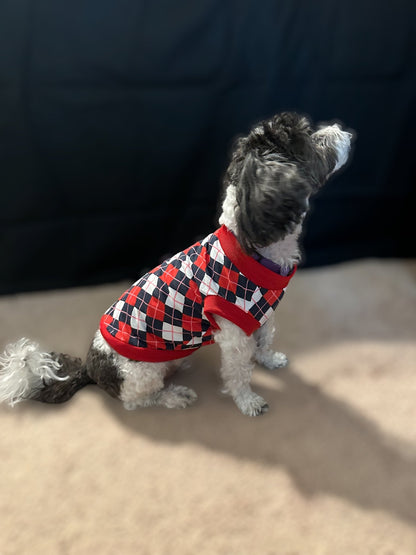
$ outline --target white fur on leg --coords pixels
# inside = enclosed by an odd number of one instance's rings
[[[188,387],[172,384],[164,388],[164,369],[162,372],[157,363],[150,363],[136,362],[136,371],[125,376],[121,390],[121,399],[126,410],[133,410],[139,407],[162,406],[169,408],[185,408],[196,401],[197,397],[196,393]]]
[[[280,352],[275,352],[271,350],[266,351],[261,351],[256,354],[256,361],[261,365],[270,370],[273,370],[287,366],[289,362],[287,357],[284,353]]]
[[[29,398],[42,389],[47,384],[54,380],[61,381],[68,379],[68,376],[62,378],[55,373],[62,367],[49,353],[41,352],[37,343],[35,343],[23,338],[13,344],[9,344],[0,358],[0,402],[6,402],[12,406],[25,399]]]
[[[130,360],[116,353],[114,353],[114,360],[118,368],[120,377],[122,377],[123,381],[120,392],[120,397],[124,405],[127,410],[133,410],[138,407],[144,407],[156,404],[155,396],[163,389],[167,367],[166,363],[149,363]]]
[[[271,370],[286,366],[288,364],[288,360],[285,354],[280,352],[276,352],[271,349],[275,332],[274,319],[270,318],[264,325],[255,332],[255,338],[257,342],[257,348],[255,354],[255,360],[263,366]]]
[[[120,375],[123,379],[123,383],[121,388],[120,397],[123,402],[124,406],[127,410],[133,410],[138,407],[161,406],[168,408],[184,408],[194,402],[197,398],[196,393],[188,387],[175,385],[171,385],[165,388],[164,380],[169,370],[169,363],[150,363],[146,362],[132,361],[116,354],[115,359],[119,369]]]
[[[117,353],[110,347],[110,346],[107,342],[102,335],[100,330],[97,330],[94,336],[93,342],[92,344],[93,348],[104,354],[110,356]]]
[[[185,386],[175,385],[172,384],[167,387],[160,390],[154,393],[146,395],[142,394],[131,401],[124,401],[123,405],[126,410],[134,410],[139,407],[144,408],[154,406],[163,406],[170,409],[177,408],[185,408],[197,400],[197,394],[191,389]]]
[[[156,400],[155,404],[169,408],[185,408],[197,400],[197,394],[191,389],[185,386],[171,384],[167,387],[163,389],[155,396]]]
[[[256,416],[265,413],[269,408],[265,400],[251,390],[250,384],[253,367],[252,359],[256,345],[255,341],[253,337],[248,337],[239,327],[222,317],[216,316],[215,318],[220,329],[214,333],[214,338],[216,343],[220,346],[222,359],[221,374],[224,381],[224,387],[223,392],[231,395],[236,404],[242,413],[249,416]]]
[[[177,385],[171,385],[165,387],[165,378],[171,375],[173,370],[181,365],[181,361],[154,363],[135,361],[122,356],[112,349],[98,329],[94,337],[93,347],[112,358],[112,362],[117,366],[119,375],[123,380],[120,393],[120,397],[126,410],[134,410],[139,407],[162,406],[169,408],[184,408],[197,400],[197,394],[188,387]]]

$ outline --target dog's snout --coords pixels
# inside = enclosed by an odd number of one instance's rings
[[[352,142],[355,136],[351,129],[349,131],[342,129],[342,128],[338,123],[335,124],[331,126],[336,133],[340,136],[342,141],[347,141],[350,143]]]

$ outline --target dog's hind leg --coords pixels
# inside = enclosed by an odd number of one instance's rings
[[[255,360],[261,365],[271,370],[286,366],[288,363],[288,359],[284,353],[273,351],[271,348],[275,332],[274,318],[272,317],[254,333],[257,344],[256,350],[254,356]]]
[[[127,410],[133,410],[139,407],[147,407],[157,405],[164,406],[168,408],[184,408],[194,402],[198,398],[194,391],[184,386],[172,385],[165,387],[165,378],[172,374],[175,364],[165,363],[150,363],[131,360],[117,353],[107,344],[98,330],[95,337],[87,359],[87,372],[96,383],[111,395],[120,399]]]
[[[159,406],[163,406],[167,408],[184,408],[193,403],[197,398],[196,393],[188,387],[171,384],[165,388],[165,378],[168,373],[168,363],[149,363],[126,360],[122,365],[121,370],[123,377],[123,381],[121,389],[120,397],[123,402],[124,406],[127,410],[133,410],[139,407]]]

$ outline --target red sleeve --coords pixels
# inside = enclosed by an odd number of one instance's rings
[[[255,330],[259,328],[260,324],[251,313],[248,313],[236,305],[218,296],[213,295],[205,297],[204,309],[204,313],[214,329],[219,329],[219,327],[215,320],[214,315],[220,316],[232,322],[242,329],[249,337]]]

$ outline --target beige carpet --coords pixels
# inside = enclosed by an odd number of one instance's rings
[[[279,348],[289,354],[291,366],[276,373],[255,370],[256,389],[271,405],[270,413],[254,420],[241,415],[230,400],[219,393],[217,346],[209,346],[193,356],[191,367],[174,380],[192,386],[200,395],[196,405],[181,412],[158,408],[128,412],[96,387],[85,388],[64,406],[50,406],[29,402],[12,409],[0,407],[0,555],[181,554],[383,555],[416,554],[416,262],[367,260],[320,269],[299,271],[277,313]],[[24,335],[36,339],[46,348],[84,355],[102,311],[123,291],[126,283],[86,289],[22,295],[0,299],[0,347]]]

